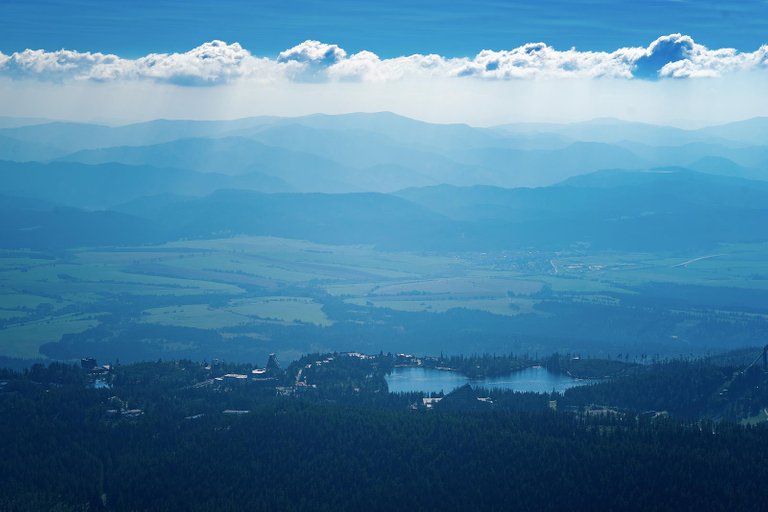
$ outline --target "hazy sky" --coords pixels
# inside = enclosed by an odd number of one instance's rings
[[[74,1],[4,0],[0,5],[0,115],[49,117],[62,119],[130,121],[161,117],[186,118],[230,118],[264,114],[285,115],[389,110],[421,119],[486,125],[518,121],[573,121],[607,116],[680,125],[719,122],[768,115],[768,1],[726,2],[667,0],[624,2],[594,1],[458,1],[390,0],[386,2],[296,0],[291,2],[217,1]]]

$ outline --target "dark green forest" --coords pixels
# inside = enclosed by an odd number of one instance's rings
[[[761,489],[768,475],[764,452],[768,437],[765,426],[743,426],[728,420],[713,421],[704,414],[715,405],[707,398],[728,377],[741,382],[747,392],[766,379],[756,366],[743,374],[705,360],[624,365],[625,376],[568,390],[562,395],[459,388],[430,411],[417,407],[423,394],[388,394],[382,375],[390,370],[395,357],[315,354],[293,363],[284,371],[265,371],[266,377],[241,383],[223,376],[250,373],[252,365],[179,361],[115,365],[97,377],[110,387],[93,389],[94,373],[69,364],[36,365],[22,371],[0,370],[0,509],[9,511],[160,510],[666,510],[764,510]],[[314,370],[301,388],[294,373],[314,360]],[[649,407],[665,408],[665,414],[647,414]],[[752,392],[753,405],[768,403]],[[490,401],[476,400],[487,393]]]

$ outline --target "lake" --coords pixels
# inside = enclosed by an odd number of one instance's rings
[[[472,380],[456,372],[415,367],[406,367],[396,368],[386,378],[390,392],[422,392],[429,393],[442,391],[447,393],[467,383],[475,387],[507,389],[523,392],[549,393],[553,390],[560,392],[572,387],[589,384],[594,381],[577,379],[561,374],[549,372],[546,368],[539,366],[533,366],[506,376]]]

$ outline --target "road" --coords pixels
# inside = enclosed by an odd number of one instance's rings
[[[725,254],[716,254],[712,255],[709,255],[696,258],[687,261],[682,263],[677,264],[672,266],[672,268],[682,267],[686,267],[690,264],[699,261],[713,258],[723,256],[725,256]]]

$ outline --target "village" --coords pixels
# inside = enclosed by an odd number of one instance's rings
[[[224,395],[239,396],[246,394],[263,398],[304,398],[328,400],[338,400],[343,398],[390,395],[386,377],[396,369],[415,368],[446,372],[461,375],[462,369],[458,362],[467,362],[463,359],[428,356],[420,357],[407,353],[370,355],[359,352],[341,352],[337,353],[307,355],[282,368],[275,354],[270,354],[264,367],[254,367],[230,364],[217,359],[183,367],[187,373],[194,373],[194,381],[187,387],[192,390],[206,390]],[[116,372],[121,366],[109,364],[98,364],[95,358],[86,357],[81,360],[81,367],[88,374],[87,387],[95,389],[119,390],[120,380]],[[439,392],[423,392],[400,393],[407,396],[404,406],[411,410],[431,410],[441,402],[450,388]],[[108,398],[106,415],[113,418],[134,419],[145,413],[141,408],[129,407],[128,401],[115,395]],[[461,394],[471,394],[471,400],[490,406],[494,401],[488,396],[477,396],[467,384]],[[229,415],[247,414],[250,409],[229,407],[221,410],[222,414]],[[185,419],[199,419],[201,414],[191,414]],[[472,363],[475,373],[481,365]]]

